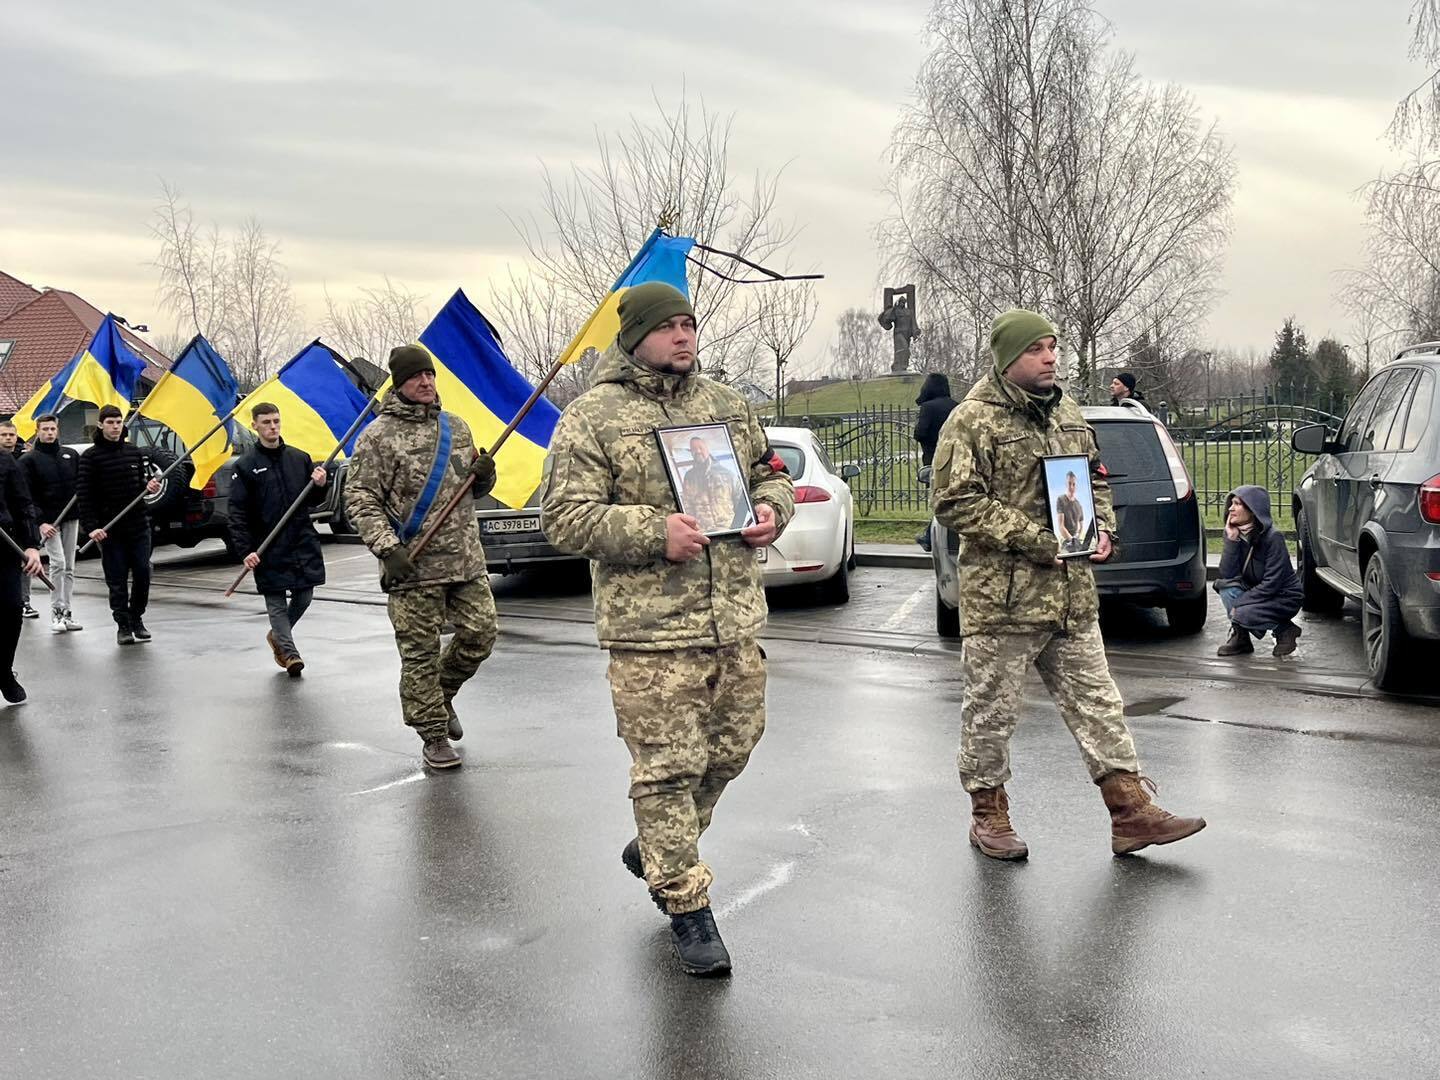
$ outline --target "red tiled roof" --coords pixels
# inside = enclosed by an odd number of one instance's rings
[[[103,314],[75,294],[60,290],[46,290],[0,319],[0,340],[12,339],[15,343],[0,373],[0,412],[12,412],[23,404],[88,343],[103,320]],[[151,379],[169,367],[171,360],[122,327],[122,334],[128,345],[150,365]]]
[[[0,320],[40,295],[39,291],[0,270]]]

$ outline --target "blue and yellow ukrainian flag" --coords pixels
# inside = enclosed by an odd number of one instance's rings
[[[436,387],[443,407],[463,419],[470,428],[477,448],[491,447],[535,389],[509,361],[492,326],[459,289],[420,335],[419,342],[435,359]],[[522,508],[541,481],[544,460],[560,413],[552,403],[541,397],[496,454],[497,481],[493,497],[512,508]]]
[[[574,363],[591,347],[602,353],[613,344],[620,330],[619,305],[621,297],[631,286],[653,281],[661,281],[672,285],[688,297],[689,293],[686,271],[686,259],[695,242],[693,238],[669,236],[656,228],[617,280],[610,293],[586,322],[559,359],[563,363]]]
[[[281,416],[281,434],[285,443],[305,451],[317,464],[327,457],[367,405],[368,399],[349,380],[337,362],[332,351],[317,340],[304,348],[277,373],[244,398],[236,411],[242,421],[248,422],[252,406],[262,401],[277,405]],[[338,455],[343,457],[353,451],[354,436]]]
[[[51,413],[57,413],[72,401],[87,402],[102,406],[110,403],[127,411],[145,364],[125,343],[113,315],[107,314],[87,347],[36,392],[13,416],[19,436],[28,441],[34,435],[36,418]]]
[[[171,429],[190,453],[195,472],[189,486],[200,491],[231,455],[234,444],[234,422],[230,417],[240,396],[236,379],[226,363],[203,336],[196,335],[138,408],[137,414],[164,424]]]

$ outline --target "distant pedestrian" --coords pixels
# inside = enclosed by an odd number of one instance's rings
[[[1254,653],[1251,639],[1272,632],[1275,643],[1271,654],[1278,657],[1294,653],[1302,630],[1294,622],[1303,604],[1303,587],[1293,567],[1285,536],[1274,528],[1267,489],[1246,484],[1227,496],[1224,533],[1225,541],[1215,588],[1220,596],[1232,625],[1228,640],[1217,650],[1220,657]]]
[[[1034,312],[1011,310],[995,320],[990,338],[995,369],[975,385],[945,423],[936,452],[933,496],[936,519],[960,535],[960,591],[965,685],[958,766],[963,785],[972,798],[971,845],[997,860],[1025,858],[1029,850],[1010,824],[1005,783],[1010,779],[1009,742],[1019,718],[1028,671],[1033,664],[1071,732],[1111,816],[1112,852],[1122,854],[1182,839],[1205,827],[1204,819],[1174,817],[1152,802],[1123,713],[1123,702],[1111,676],[1098,623],[1098,598],[1091,565],[1111,558],[1116,523],[1111,494],[1101,467],[1095,435],[1072,397],[1063,394],[1055,379],[1057,331]],[[1050,527],[1043,458],[1057,455],[1088,458],[1099,547],[1088,559],[1059,559],[1059,540]]]
[[[127,440],[123,416],[118,406],[106,405],[100,409],[92,446],[81,455],[77,475],[78,508],[82,531],[100,546],[102,567],[109,592],[110,609],[117,627],[117,644],[126,645],[152,640],[144,621],[151,579],[151,526],[148,511],[142,500],[107,531],[104,526],[142,493],[157,494],[161,487],[156,479],[147,479],[146,457]]]
[[[1128,401],[1143,405],[1146,397],[1138,389],[1136,376],[1130,372],[1121,372],[1111,382],[1112,400],[1112,405],[1118,406]]]
[[[34,446],[20,460],[20,468],[27,482],[39,520],[39,534],[49,565],[48,575],[54,587],[51,597],[51,633],[83,630],[83,626],[73,617],[72,602],[79,524],[74,499],[77,488],[80,453],[59,443],[59,422],[54,413],[38,417]]]
[[[947,377],[943,373],[931,372],[926,376],[916,400],[919,409],[913,437],[920,446],[922,470],[931,467],[942,426],[957,404],[951,395],[951,388]],[[915,539],[924,550],[931,550],[929,524]]]
[[[25,452],[25,444],[18,436],[18,432],[12,420],[0,420],[0,454],[8,455],[18,462]],[[22,617],[26,619],[38,619],[39,612],[31,605],[30,576],[24,576],[21,581]]]
[[[13,669],[22,624],[20,587],[22,575],[33,577],[41,571],[33,509],[27,486],[14,459],[8,455],[0,455],[0,527],[24,552],[19,556],[8,543],[0,549],[0,695],[11,704],[23,702],[27,696]]]
[[[322,502],[328,477],[325,469],[314,465],[308,453],[283,443],[279,408],[263,401],[252,406],[252,427],[257,436],[257,444],[236,460],[232,468],[227,519],[234,549],[244,553],[243,563],[254,572],[257,589],[265,599],[270,628],[266,636],[276,663],[295,679],[306,666],[294,642],[293,629],[312,602],[314,589],[325,582],[325,566],[320,540],[309,513],[309,506]],[[261,557],[256,550],[306,487],[313,482],[310,496]]]
[[[698,374],[695,314],[686,296],[667,283],[651,282],[631,288],[620,301],[620,333],[592,372],[590,388],[568,406],[557,425],[551,447],[552,469],[541,507],[545,535],[558,549],[591,559],[597,635],[610,657],[608,672],[618,731],[632,757],[629,792],[637,834],[621,851],[623,865],[648,885],[652,898],[670,918],[672,947],[684,972],[699,976],[729,973],[732,961],[715,925],[708,892],[714,876],[698,850],[720,796],[745,767],[765,727],[766,664],[757,636],[766,621],[766,603],[754,549],[771,543],[793,514],[793,485],[750,404],[733,389]],[[679,511],[653,431],[669,425],[706,425],[726,423],[757,520],[737,536],[711,539],[694,515]]]

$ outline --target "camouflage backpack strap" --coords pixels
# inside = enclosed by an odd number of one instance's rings
[[[407,543],[419,533],[439,491],[449,464],[452,441],[452,431],[448,415],[442,411],[438,417],[438,436],[435,457],[425,484],[407,519],[397,529],[397,534],[402,544]]]

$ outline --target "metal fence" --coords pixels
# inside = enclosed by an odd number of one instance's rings
[[[1289,441],[1296,428],[1315,422],[1338,428],[1348,401],[1342,396],[1314,396],[1302,402],[1294,395],[1268,391],[1244,396],[1220,398],[1179,411],[1155,403],[1153,412],[1164,422],[1189,471],[1206,520],[1218,527],[1226,495],[1237,487],[1251,483],[1269,490],[1278,525],[1290,530],[1290,495],[1314,459],[1293,452]],[[841,414],[786,415],[783,424],[810,428],[836,466],[857,464],[862,472],[850,482],[860,517],[924,520],[929,514],[929,489],[919,482],[920,450],[912,437],[918,413],[917,408],[879,405]]]

